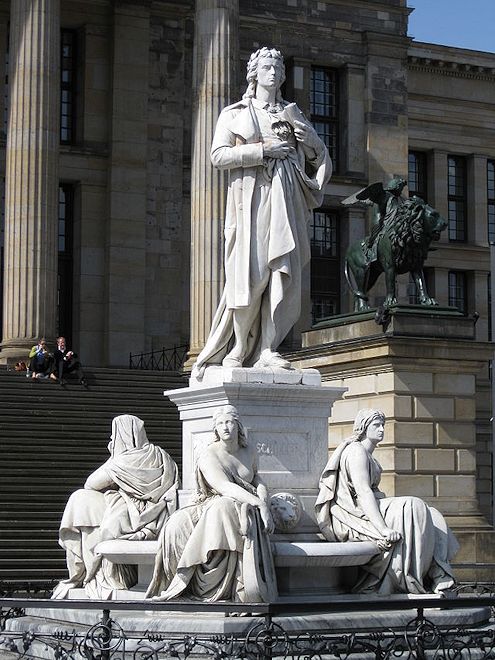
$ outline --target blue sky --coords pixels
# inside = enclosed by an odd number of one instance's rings
[[[495,53],[495,0],[407,0],[407,6],[416,8],[409,18],[409,28],[408,33],[418,41],[424,41],[438,44],[491,52]]]

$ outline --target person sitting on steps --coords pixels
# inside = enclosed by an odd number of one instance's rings
[[[65,337],[61,336],[57,338],[57,347],[54,353],[55,367],[53,372],[61,385],[65,385],[65,375],[74,373],[77,377],[81,385],[87,387],[87,382],[80,362],[76,353],[70,350],[68,350]]]
[[[26,377],[30,377],[36,381],[40,378],[47,378],[50,376],[53,369],[53,356],[49,351],[45,338],[40,338],[37,344],[32,347],[29,354],[29,365],[26,373]]]

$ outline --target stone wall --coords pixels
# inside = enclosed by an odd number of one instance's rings
[[[147,203],[146,208],[146,295],[145,342],[142,350],[150,350],[188,342],[189,326],[190,194],[191,98],[189,93],[192,83],[192,22],[186,17],[171,13],[152,16],[150,32],[150,69],[148,113]]]

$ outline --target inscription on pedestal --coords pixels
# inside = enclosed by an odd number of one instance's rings
[[[254,433],[252,439],[255,443],[259,458],[259,469],[260,473],[280,473],[291,472],[289,473],[305,472],[310,469],[309,440],[309,433],[277,433],[269,432],[262,435]]]

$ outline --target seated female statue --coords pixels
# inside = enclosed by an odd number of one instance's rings
[[[69,578],[60,582],[54,590],[52,598],[66,598],[70,589],[83,587],[90,598],[111,598],[115,589],[129,588],[137,582],[137,566],[116,565],[95,553],[95,547],[102,541],[115,539],[144,540],[155,540],[163,524],[176,507],[178,480],[178,468],[166,451],[148,442],[143,421],[133,415],[121,415],[113,419],[111,440],[108,446],[111,457],[87,478],[83,489],[75,491],[69,498],[62,518],[59,535],[59,543],[65,549]]]
[[[337,447],[326,466],[320,479],[320,490],[316,505],[316,515],[321,531],[329,541],[375,541],[381,552],[365,565],[353,590],[361,592],[374,592],[378,594],[407,593],[419,594],[431,592],[443,593],[456,584],[449,563],[459,546],[440,512],[416,497],[410,496],[387,497],[378,490],[382,469],[373,455],[374,449],[383,438],[385,418],[382,412],[375,410],[361,410],[356,418],[352,435]]]
[[[268,534],[274,530],[268,499],[268,493],[257,472],[257,453],[248,443],[236,409],[229,405],[216,410],[213,417],[214,439],[199,456],[196,471],[197,495],[193,503],[175,512],[167,521],[160,534],[160,545],[155,564],[154,574],[146,596],[164,600],[172,599],[181,595],[206,601],[229,600],[244,602],[272,601],[276,594],[275,576]]]

